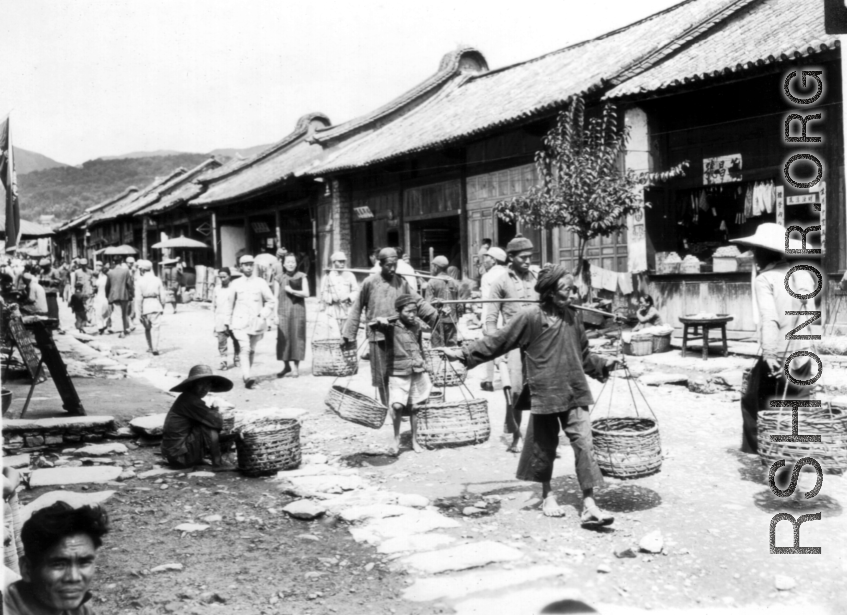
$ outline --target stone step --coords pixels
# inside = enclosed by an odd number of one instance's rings
[[[63,417],[40,419],[20,419],[4,420],[2,426],[2,434],[18,434],[23,432],[46,433],[56,433],[60,432],[83,433],[90,431],[97,432],[103,432],[115,429],[114,416],[69,416]]]
[[[69,467],[33,470],[29,483],[31,488],[47,486],[99,483],[104,483],[116,480],[122,474],[122,468],[113,466],[84,466],[80,467]]]

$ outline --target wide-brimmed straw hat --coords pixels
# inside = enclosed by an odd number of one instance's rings
[[[780,224],[772,223],[762,223],[758,227],[754,235],[737,239],[730,240],[730,242],[753,247],[758,247],[785,254],[786,250],[786,228]],[[791,238],[788,244],[788,249],[802,249],[802,244],[799,239]]]
[[[211,392],[225,392],[230,391],[233,387],[233,382],[222,376],[214,374],[212,368],[206,365],[197,365],[192,367],[187,378],[177,385],[173,387],[170,391],[175,392],[184,392],[190,388],[196,381],[207,380],[211,382]]]

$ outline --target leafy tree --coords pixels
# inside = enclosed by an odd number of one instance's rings
[[[584,101],[577,96],[558,116],[556,125],[544,136],[542,149],[534,157],[541,182],[527,194],[496,203],[495,211],[502,219],[512,222],[518,221],[531,227],[549,229],[563,227],[574,232],[578,239],[578,274],[582,272],[586,245],[592,239],[617,233],[626,226],[627,217],[643,208],[643,186],[646,174],[623,169],[623,158],[630,135],[630,126],[620,126],[614,105],[605,105],[597,117],[585,118]]]

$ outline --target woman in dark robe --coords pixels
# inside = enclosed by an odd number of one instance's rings
[[[294,254],[288,254],[283,263],[282,277],[279,284],[278,311],[278,326],[277,359],[284,362],[284,369],[278,374],[279,378],[289,375],[294,378],[299,377],[299,362],[304,359],[306,347],[306,311],[305,300],[309,295],[309,287],[308,280],[305,274],[297,271],[297,262]]]

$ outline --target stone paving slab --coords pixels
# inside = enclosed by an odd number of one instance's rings
[[[30,460],[30,454],[23,454],[21,455],[16,455],[3,457],[3,467],[20,468],[25,468],[29,466]]]
[[[2,431],[12,433],[26,431],[51,431],[66,430],[70,431],[105,430],[114,428],[114,418],[110,416],[70,416],[54,418],[34,419],[14,419],[2,421]]]
[[[425,602],[443,599],[449,599],[453,600],[466,597],[479,592],[494,592],[507,587],[519,585],[524,586],[542,579],[549,579],[553,577],[564,577],[570,573],[570,569],[562,567],[550,566],[534,566],[528,568],[513,570],[488,570],[478,571],[445,577],[441,576],[416,580],[414,584],[404,591],[404,599],[416,602]],[[556,583],[548,580],[548,585]]]
[[[502,592],[488,596],[472,598],[457,603],[454,607],[454,615],[491,615],[496,613],[511,614],[534,614],[543,612],[556,613],[585,613],[598,612],[595,607],[589,606],[584,600],[578,590],[564,588],[558,589],[547,586],[521,590],[503,594]],[[557,603],[565,603],[556,610],[544,608]],[[701,611],[702,615],[712,615],[712,611]],[[653,614],[659,611],[645,611]],[[736,608],[735,613],[740,613]],[[605,611],[598,611],[605,614]]]
[[[425,573],[435,574],[481,567],[489,564],[515,561],[523,558],[523,553],[517,549],[495,541],[479,541],[440,550],[416,554],[400,560],[403,566]]]
[[[104,483],[116,480],[122,472],[122,468],[111,466],[86,466],[82,467],[55,468],[34,470],[30,478],[30,488],[77,484]]]
[[[351,534],[357,542],[367,542],[371,544],[378,544],[387,539],[416,534],[424,534],[433,530],[455,528],[461,526],[458,522],[433,511],[425,510],[416,510],[410,514],[397,517],[373,520],[360,527],[351,528]]]
[[[379,545],[377,549],[379,553],[391,555],[401,553],[428,551],[454,543],[456,539],[448,535],[431,532],[426,534],[416,534],[408,536],[402,536],[386,540]]]

